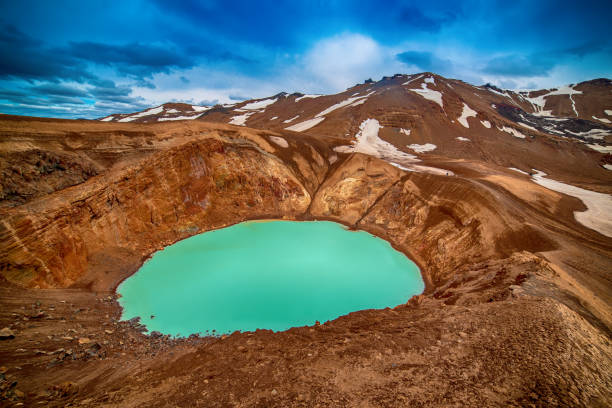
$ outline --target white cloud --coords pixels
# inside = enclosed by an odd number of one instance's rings
[[[216,100],[220,103],[233,103],[229,95],[248,95],[254,98],[268,97],[279,92],[328,93],[337,93],[368,78],[376,80],[386,75],[405,72],[407,67],[396,59],[397,50],[382,46],[371,38],[357,34],[344,34],[325,39],[316,43],[302,55],[292,56],[279,56],[277,65],[271,67],[265,77],[254,77],[247,74],[240,74],[212,67],[201,66],[168,74],[156,74],[153,79],[156,88],[135,87],[132,95],[143,97],[151,106],[174,100],[186,101],[194,103],[204,100]],[[181,77],[189,77],[189,83],[182,82]]]
[[[343,90],[368,78],[378,79],[382,76],[400,73],[405,68],[395,57],[395,53],[392,49],[384,47],[369,37],[357,34],[344,34],[319,41],[304,55],[302,64],[299,68],[304,76],[314,82],[320,84],[321,89],[313,91],[327,92]]]

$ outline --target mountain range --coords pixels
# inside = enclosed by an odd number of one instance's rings
[[[147,123],[180,120],[202,120],[276,131],[289,131],[351,140],[358,134],[362,123],[368,119],[375,119],[380,125],[379,137],[406,154],[426,153],[456,158],[491,158],[491,154],[501,160],[536,151],[547,150],[546,155],[553,158],[557,153],[589,156],[585,171],[593,170],[591,163],[609,169],[612,165],[609,154],[612,150],[612,81],[608,79],[596,79],[553,89],[530,91],[503,90],[491,85],[475,86],[459,80],[449,79],[430,73],[395,75],[376,82],[369,80],[334,95],[312,95],[297,93],[281,93],[270,97],[217,106],[201,106],[178,103],[168,103],[139,112],[108,115],[100,121]]]

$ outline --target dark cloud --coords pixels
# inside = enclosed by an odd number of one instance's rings
[[[37,90],[31,91],[32,88],[20,90],[16,89],[6,89],[0,91],[0,100],[4,100],[17,105],[54,105],[77,104],[84,104],[83,100],[75,96],[56,94],[55,95],[42,93],[37,89],[40,87],[33,87]],[[46,84],[51,88],[57,84]]]
[[[233,101],[239,101],[248,100],[252,98],[240,95],[229,95],[229,99]]]
[[[45,95],[54,95],[72,97],[84,97],[88,96],[88,92],[85,90],[61,84],[53,83],[48,83],[40,85],[29,87],[29,91]]]
[[[86,103],[83,100],[76,97],[62,96],[52,96],[46,99],[47,103],[50,103],[56,105],[68,105],[66,104],[75,105],[81,105]]]
[[[501,75],[512,77],[544,76],[548,74],[556,64],[555,60],[546,54],[526,56],[513,54],[506,56],[494,58],[488,61],[483,71],[488,74]]]
[[[45,46],[41,41],[34,39],[18,30],[15,26],[3,24],[0,28],[0,72],[0,78],[18,78],[26,80],[40,80],[57,81],[61,79],[66,79],[81,82],[95,77],[86,70],[84,64],[61,50],[52,49]]]
[[[121,45],[116,45],[88,42],[72,42],[67,48],[67,52],[74,57],[92,63],[115,68],[118,72],[129,76],[140,77],[149,77],[156,73],[168,73],[175,68],[187,68],[195,66],[194,58],[186,54],[174,47],[136,43]]]
[[[197,45],[181,47],[171,43],[157,44],[150,44],[135,42],[124,44],[109,44],[97,42],[71,42],[63,46],[51,46],[22,32],[16,26],[3,24],[0,28],[0,61],[0,79],[20,79],[28,81],[47,81],[51,82],[72,81],[100,86],[104,86],[105,80],[96,75],[97,69],[101,67],[110,67],[119,75],[136,81],[135,85],[152,89],[156,86],[149,80],[155,73],[169,73],[175,70],[193,68],[200,61],[231,61],[242,64],[255,62],[225,50]],[[79,96],[69,94],[65,96]],[[50,93],[55,91],[49,88]]]
[[[26,96],[28,95],[24,92],[19,90],[7,89],[0,89],[0,99],[3,99],[10,100],[13,98],[17,98]]]
[[[430,52],[412,51],[406,51],[396,55],[397,59],[407,64],[416,66],[423,70],[442,74],[448,71],[452,68],[452,62],[447,59],[443,59],[439,58]]]
[[[132,92],[132,88],[127,86],[116,86],[113,82],[111,87],[110,83],[103,87],[95,87],[90,90],[90,95],[98,101],[118,103],[133,105],[142,104],[144,100],[142,97],[136,97],[130,96]]]
[[[603,51],[610,52],[610,48],[605,45],[602,41],[591,41],[576,46],[570,47],[560,51],[561,54],[583,57],[587,55]]]

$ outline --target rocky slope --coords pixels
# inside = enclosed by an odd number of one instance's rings
[[[423,146],[432,146],[434,153],[454,157],[482,159],[508,162],[524,153],[540,149],[557,150],[555,160],[568,162],[563,155],[582,156],[592,168],[609,164],[612,141],[612,80],[598,79],[553,89],[524,92],[502,90],[490,85],[477,87],[458,80],[449,79],[429,73],[388,76],[377,82],[367,81],[334,95],[279,94],[268,98],[212,107],[196,115],[183,116],[184,119],[194,119],[274,130],[286,129],[311,134],[322,134],[340,138],[352,138],[358,132],[360,123],[369,118],[377,119],[384,128],[383,138],[399,149],[408,153],[423,152]],[[114,115],[101,120],[130,121],[146,123],[169,120],[169,113],[176,104],[168,104],[126,116]],[[182,105],[189,111],[191,105]]]
[[[377,94],[352,101],[353,107],[328,110],[347,95],[301,99],[317,101],[304,121],[325,110],[325,120],[301,132],[261,126],[257,129],[198,120],[157,123],[109,123],[0,117],[4,175],[0,225],[0,324],[15,335],[0,342],[0,359],[6,370],[0,378],[0,404],[108,406],[388,406],[422,405],[433,406],[605,406],[610,399],[612,351],[610,344],[612,239],[606,234],[611,173],[599,165],[601,154],[578,141],[560,139],[527,129],[531,137],[523,139],[499,130],[485,134],[483,120],[497,130],[511,120],[492,110],[481,89],[483,103],[469,102],[478,115],[464,118],[470,128],[460,122],[463,101],[443,93],[443,106],[395,83],[408,78],[393,77],[372,85],[396,99],[397,109],[381,108],[375,116],[369,109],[377,105]],[[213,338],[176,340],[142,334],[136,322],[122,322],[113,289],[156,250],[197,233],[255,218],[329,219],[382,236],[420,265],[426,285],[425,293],[394,309],[357,312],[319,326],[292,329],[280,334],[263,331]],[[588,188],[593,195],[567,189],[582,199],[556,191],[569,184],[551,185],[544,176],[533,177],[508,168],[543,170],[558,180]],[[471,87],[464,84],[412,78],[417,89]],[[433,143],[425,135],[436,135],[436,150],[418,154],[404,145]],[[278,101],[247,117],[249,125],[274,107]],[[199,119],[223,118],[233,113],[212,111]],[[602,222],[586,223],[578,215],[586,212]],[[428,104],[409,107],[402,98],[408,98]],[[457,133],[447,134],[449,118],[455,122]]]

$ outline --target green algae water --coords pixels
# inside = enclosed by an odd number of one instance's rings
[[[410,297],[424,291],[424,284],[417,266],[403,254],[393,249],[388,242],[363,231],[350,231],[340,224],[329,222],[266,221],[262,222],[247,222],[190,237],[154,254],[137,273],[123,282],[118,288],[124,319],[139,317],[148,330],[176,336],[187,336],[194,333],[219,334],[260,329],[283,330],[330,320],[357,310],[393,307],[406,302]]]

